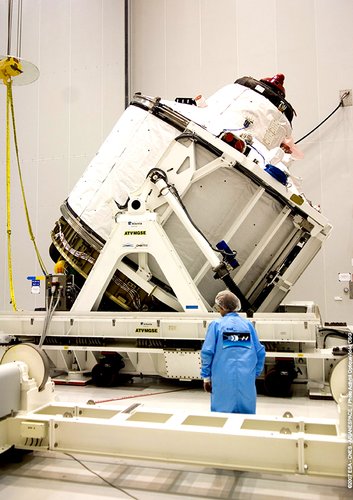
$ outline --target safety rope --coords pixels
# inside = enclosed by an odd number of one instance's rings
[[[29,235],[34,247],[37,256],[38,262],[40,266],[43,273],[47,275],[48,273],[43,260],[41,256],[35,240],[35,237],[33,232],[28,209],[25,192],[20,162],[16,128],[14,109],[13,101],[12,88],[12,81],[7,83],[8,91],[8,98],[10,102],[12,121],[14,141],[17,163],[19,177],[22,195],[27,224]]]
[[[12,83],[10,79],[6,84],[7,86],[7,94],[6,117],[6,210],[7,240],[8,268],[9,281],[10,297],[12,306],[15,312],[17,310],[16,301],[15,297],[13,279],[12,259],[11,242],[11,179],[10,143],[10,105],[11,85]]]
[[[15,312],[17,309],[14,289],[13,276],[11,238],[11,158],[10,135],[10,112],[12,120],[14,142],[15,146],[18,170],[24,207],[29,234],[34,246],[38,261],[43,273],[47,274],[45,266],[38,249],[32,229],[25,194],[19,157],[16,129],[13,100],[12,91],[12,78],[23,73],[19,59],[21,55],[22,19],[22,0],[18,0],[17,5],[18,12],[17,25],[17,57],[10,56],[11,52],[12,26],[13,0],[8,0],[8,22],[7,57],[0,60],[0,79],[7,88],[6,111],[6,220],[7,242],[8,268],[10,301]]]
[[[8,57],[0,61],[0,79],[7,88],[6,111],[6,220],[7,242],[8,267],[9,285],[10,299],[13,309],[17,310],[14,288],[12,259],[11,228],[11,167],[10,126],[12,121],[13,135],[20,185],[29,235],[34,247],[41,270],[44,274],[48,274],[43,260],[39,252],[35,239],[31,224],[25,192],[20,162],[16,128],[12,89],[12,77],[22,73],[21,65],[18,59],[13,57]]]

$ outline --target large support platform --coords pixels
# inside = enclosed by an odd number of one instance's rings
[[[119,406],[99,407],[88,405],[77,406],[63,403],[47,405],[34,411],[8,418],[0,422],[0,449],[4,450],[13,445],[17,448],[27,450],[47,450],[157,460],[252,471],[262,471],[336,477],[346,477],[347,443],[343,436],[339,436],[339,430],[334,420],[263,417],[205,412],[169,411],[152,408],[131,408]]]
[[[200,379],[200,351],[209,323],[219,316],[213,312],[181,312],[155,313],[121,312],[117,313],[96,311],[92,312],[58,311],[53,316],[42,347],[58,372],[70,373],[67,382],[77,381],[80,374],[90,372],[100,359],[102,352],[119,353],[123,358],[125,366],[120,372],[133,375],[158,375],[164,378],[181,379],[185,380]],[[331,347],[324,348],[323,343],[318,334],[321,324],[319,315],[315,307],[307,307],[306,312],[255,313],[252,319],[260,339],[266,346],[266,363],[269,371],[279,360],[292,360],[301,383],[308,382],[308,390],[315,390],[315,394],[321,397],[330,397],[328,383],[333,367],[343,357],[339,353],[335,355]],[[45,320],[45,311],[3,313],[0,318],[0,328],[8,337],[25,342],[37,343],[42,334]]]
[[[337,477],[345,477],[347,472],[347,439],[348,427],[347,396],[343,397],[342,373],[347,372],[347,362],[337,372],[333,386],[339,399],[339,420],[301,418],[294,418],[288,411],[281,417],[190,411],[144,407],[139,404],[133,404],[129,406],[96,404],[90,401],[83,405],[55,402],[54,386],[48,375],[48,367],[41,350],[30,344],[20,344],[9,349],[1,359],[0,370],[0,383],[12,384],[11,395],[4,392],[0,416],[0,454],[13,446],[18,449],[42,451],[46,450],[73,453],[85,453],[110,456],[167,461],[252,471],[261,471]]]

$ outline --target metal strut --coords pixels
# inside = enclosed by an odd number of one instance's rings
[[[202,252],[212,267],[215,279],[221,279],[230,291],[237,295],[241,302],[242,308],[248,315],[252,316],[253,312],[251,308],[251,305],[232,278],[225,257],[221,262],[216,255],[210,244],[201,232],[195,225],[175,194],[174,195],[175,188],[168,183],[166,172],[156,168],[150,171],[148,176],[160,191],[160,195],[164,197],[191,237]]]

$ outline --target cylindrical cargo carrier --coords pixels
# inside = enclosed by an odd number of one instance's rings
[[[81,286],[89,275],[116,223],[116,214],[128,213],[130,201],[144,193],[147,211],[157,213],[161,225],[209,309],[217,292],[226,286],[221,280],[216,279],[211,265],[163,196],[154,189],[143,191],[149,172],[155,168],[164,173],[166,181],[188,218],[214,250],[219,242],[225,241],[233,252],[239,265],[230,270],[230,276],[253,311],[274,311],[312,259],[329,233],[331,227],[325,218],[310,205],[291,183],[287,169],[280,163],[270,164],[284,140],[290,138],[293,109],[281,94],[277,95],[265,82],[245,78],[223,88],[206,101],[205,107],[182,104],[136,94],[131,102],[61,208],[62,215],[53,228],[51,253],[54,260],[62,257],[81,279],[76,282]],[[153,291],[130,276],[141,276],[138,254],[129,255],[128,248],[122,262],[131,269],[129,276],[117,268],[107,288],[99,309],[137,311],[160,311],[173,309],[169,301],[163,301],[163,293],[173,296],[173,283],[169,283],[162,271],[159,259],[148,255],[144,267],[146,283],[153,284]]]

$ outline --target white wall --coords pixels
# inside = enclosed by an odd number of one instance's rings
[[[210,95],[220,87],[244,75],[260,78],[282,72],[286,75],[285,84],[288,98],[298,114],[293,123],[295,140],[299,138],[320,122],[338,103],[339,90],[353,87],[352,53],[353,49],[353,3],[349,0],[163,0],[131,0],[132,18],[132,91],[172,99],[178,96]],[[123,21],[124,0],[23,0],[23,38],[22,57],[40,67],[40,78],[35,84],[14,88],[17,123],[23,172],[33,227],[47,266],[53,267],[48,254],[50,234],[62,203],[124,108]],[[344,284],[338,282],[338,272],[352,272],[353,244],[353,198],[351,194],[353,175],[352,161],[353,149],[353,107],[341,108],[330,120],[301,144],[306,157],[293,168],[294,175],[303,176],[303,191],[314,204],[318,204],[334,226],[333,232],[322,250],[288,296],[288,300],[313,300],[319,303],[324,320],[353,322],[353,303],[343,291]],[[27,231],[20,199],[16,166],[13,161],[13,244],[16,297],[19,309],[43,305],[42,297],[36,300],[30,295],[26,275],[40,273]],[[5,207],[5,87],[0,84],[0,164],[2,175],[0,205],[0,278],[1,287],[0,309],[10,309],[7,279]],[[6,53],[7,0],[0,0],[0,53]],[[334,300],[335,296],[343,297],[340,302]]]
[[[176,96],[195,96],[201,92],[207,97],[219,88],[245,75],[261,78],[281,72],[286,76],[285,85],[288,99],[298,113],[293,122],[293,139],[297,140],[313,128],[339,104],[339,90],[353,88],[353,2],[349,0],[178,0],[133,0],[132,58],[133,62],[132,90],[173,100]],[[312,300],[318,303],[325,321],[346,321],[353,325],[353,302],[343,290],[347,284],[338,282],[338,273],[352,272],[353,244],[353,107],[341,108],[332,118],[300,144],[306,157],[291,169],[294,174],[303,178],[302,189],[314,205],[320,205],[322,212],[335,227],[321,251],[287,297],[288,300]]]
[[[40,79],[28,86],[14,86],[13,90],[18,137],[23,174],[31,220],[39,248],[49,272],[53,272],[53,263],[49,257],[50,233],[60,214],[59,208],[124,109],[124,0],[23,0],[22,58],[36,65],[40,71]],[[12,242],[15,295],[18,308],[24,309],[44,306],[44,293],[37,297],[30,294],[30,282],[25,278],[29,275],[42,274],[28,235],[21,198],[16,163],[12,156]],[[0,202],[0,281],[1,285],[0,310],[10,309],[8,288],[5,207],[5,129],[6,87],[0,83],[0,170],[2,175]],[[0,54],[6,54],[7,44],[7,0],[0,0]],[[14,18],[12,53],[16,54],[16,23]],[[14,16],[17,17],[17,2],[14,0]]]

